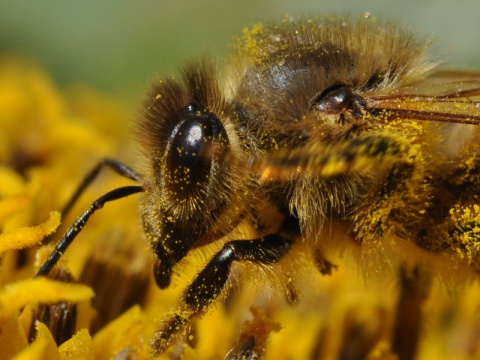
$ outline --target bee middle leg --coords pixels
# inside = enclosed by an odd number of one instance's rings
[[[279,234],[271,234],[261,238],[252,240],[236,240],[228,242],[222,248],[208,263],[189,286],[186,290],[182,298],[180,308],[169,320],[161,330],[157,333],[152,342],[152,347],[156,355],[160,354],[170,345],[172,340],[188,323],[191,318],[205,310],[221,293],[224,288],[229,276],[231,266],[234,261],[246,261],[266,265],[275,263],[283,257],[290,249],[293,241]]]

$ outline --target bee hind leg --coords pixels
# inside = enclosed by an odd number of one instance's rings
[[[198,314],[205,310],[212,302],[218,298],[224,288],[229,276],[231,266],[234,261],[248,261],[266,265],[275,263],[283,257],[291,248],[292,241],[281,235],[277,234],[270,234],[259,239],[249,240],[236,240],[226,243],[221,250],[215,255],[198,275],[186,290],[181,301],[180,309],[170,318],[156,335],[152,341],[152,347],[155,355],[162,354],[171,343],[174,337],[182,331],[193,316]]]

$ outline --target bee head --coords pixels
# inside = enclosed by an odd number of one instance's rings
[[[230,148],[229,136],[225,128],[224,120],[228,113],[228,105],[221,97],[212,66],[205,61],[192,64],[184,69],[181,82],[171,79],[164,80],[154,87],[153,92],[147,101],[143,115],[139,122],[138,138],[143,148],[145,164],[145,198],[141,206],[141,210],[146,236],[152,247],[156,258],[155,265],[155,277],[160,288],[169,286],[173,266],[185,256],[191,248],[200,242],[210,241],[213,236],[211,230],[217,222],[229,200],[231,192],[232,177],[224,165],[223,158]]]

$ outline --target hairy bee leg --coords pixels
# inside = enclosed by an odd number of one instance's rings
[[[130,195],[144,191],[143,186],[125,186],[113,190],[105,194],[93,202],[90,206],[74,223],[67,231],[47,260],[36,274],[34,277],[45,276],[49,273],[58,260],[82,229],[92,214],[97,210],[103,207],[105,203],[129,196]]]
[[[96,179],[100,172],[102,168],[107,167],[111,168],[113,170],[118,174],[125,177],[138,182],[141,181],[141,176],[128,166],[116,160],[108,158],[104,158],[87,174],[67,203],[62,210],[62,216],[64,217],[71,209],[75,203],[88,186]]]
[[[427,210],[431,205],[431,188],[422,158],[420,155],[416,162],[398,162],[391,169],[386,178],[382,187],[377,191],[368,195],[357,210],[355,215],[351,220],[353,224],[354,238],[362,246],[362,261],[367,275],[377,275],[380,279],[386,269],[392,269],[391,257],[389,257],[391,243],[388,241],[399,238],[414,242],[416,241],[421,224],[425,221]]]
[[[459,202],[451,208],[448,215],[443,222],[434,226],[427,231],[422,231],[419,236],[418,245],[427,250],[436,253],[442,253],[447,254],[454,259],[464,261],[477,272],[480,272],[480,205],[477,203],[465,203]]]
[[[170,344],[174,336],[179,333],[193,316],[203,311],[220,295],[226,284],[230,271],[231,266],[234,261],[249,261],[255,263],[266,265],[275,263],[283,257],[291,248],[292,241],[278,234],[271,234],[259,239],[251,240],[239,240],[231,241],[225,244],[220,252],[215,255],[189,286],[183,296],[181,303],[181,308],[165,325],[156,335],[152,342],[152,347],[157,355],[163,352]]]
[[[473,269],[480,272],[480,162],[480,146],[477,141],[468,145],[461,153],[456,160],[457,166],[447,175],[434,200],[436,205],[432,217],[442,221],[436,223],[431,227],[420,232],[417,243],[421,247],[429,251],[446,253],[455,258],[466,260]]]
[[[473,155],[465,156],[467,155],[461,156],[459,160],[460,164],[452,173],[447,182],[447,188],[463,201],[467,200],[466,196],[473,197],[469,201],[479,202],[480,192],[480,135],[478,141],[478,142],[467,147],[467,153],[473,153]]]
[[[290,249],[292,242],[289,240],[277,234],[272,234],[259,239],[246,241],[242,240],[232,241],[225,244],[222,250],[215,255],[187,289],[182,301],[193,311],[198,312],[215,300],[222,290],[227,280],[231,265],[235,261],[240,261],[244,260],[256,263],[267,264],[271,264],[282,258]]]

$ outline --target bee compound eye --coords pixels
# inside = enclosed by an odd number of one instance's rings
[[[314,102],[313,107],[315,110],[329,114],[339,114],[345,112],[349,112],[356,118],[361,117],[365,102],[361,96],[353,92],[350,88],[342,87],[334,87],[323,92],[318,96]]]
[[[211,170],[212,164],[219,150],[228,145],[228,140],[227,135],[223,126],[219,119],[213,113],[206,111],[195,111],[187,116],[175,129],[172,134],[168,159],[168,168],[173,175],[174,173],[176,182],[190,182],[199,183],[207,181]],[[191,106],[186,108],[189,110]]]

